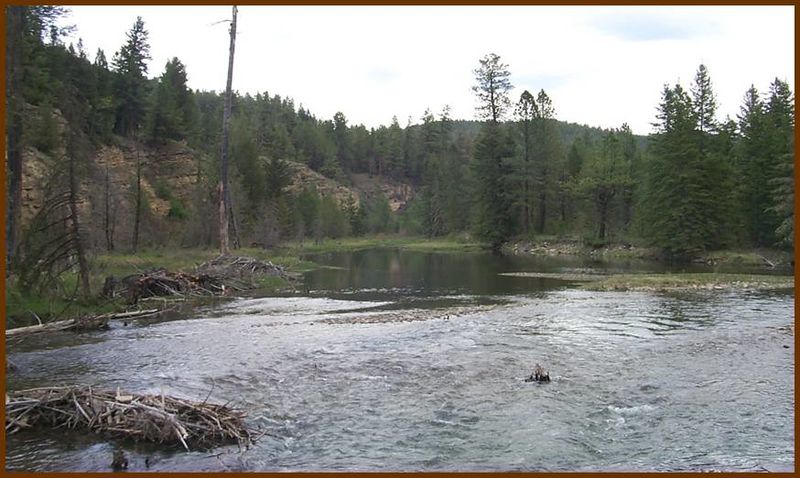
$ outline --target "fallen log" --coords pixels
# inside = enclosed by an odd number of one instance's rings
[[[82,317],[61,321],[52,322],[31,326],[14,328],[6,330],[6,337],[10,337],[42,332],[63,331],[71,330],[76,331],[95,330],[107,328],[109,320],[135,318],[139,318],[152,315],[159,313],[159,309],[150,309],[118,313],[105,314],[92,317]]]
[[[12,434],[24,429],[43,426],[55,428],[83,429],[116,437],[184,447],[187,451],[191,447],[206,448],[231,443],[247,446],[255,441],[251,431],[244,423],[245,413],[220,404],[190,401],[162,395],[122,394],[119,389],[113,391],[74,386],[30,389],[12,392],[6,395],[6,433]]]

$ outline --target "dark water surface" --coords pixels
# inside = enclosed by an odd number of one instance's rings
[[[498,276],[502,272],[576,272],[665,271],[662,265],[643,262],[598,263],[574,258],[505,258],[482,254],[440,254],[371,250],[317,256],[312,259],[331,267],[307,273],[303,290],[292,296],[244,298],[204,308],[177,320],[132,324],[97,333],[55,335],[10,345],[8,355],[20,368],[8,378],[8,389],[79,383],[130,390],[137,393],[158,392],[202,400],[212,389],[211,400],[233,403],[249,411],[249,420],[270,432],[246,452],[234,446],[188,453],[139,444],[111,442],[77,433],[27,432],[8,437],[6,468],[17,470],[108,471],[112,450],[121,446],[130,454],[132,471],[144,470],[144,457],[151,456],[154,471],[405,470],[794,470],[794,337],[786,327],[793,322],[794,292],[701,291],[692,293],[586,292],[564,281]],[[553,381],[547,385],[523,382],[537,361],[549,369]]]

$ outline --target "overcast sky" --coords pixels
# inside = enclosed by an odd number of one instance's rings
[[[362,123],[370,128],[389,123],[395,114],[404,126],[409,115],[417,123],[427,107],[438,113],[445,104],[450,105],[453,118],[474,119],[473,72],[481,56],[493,51],[510,67],[514,101],[525,88],[534,93],[544,88],[553,101],[558,119],[607,128],[629,123],[636,134],[649,134],[664,83],[679,82],[688,88],[700,62],[708,67],[718,100],[720,120],[727,114],[734,118],[751,83],[763,93],[775,77],[788,81],[794,91],[794,6],[750,7],[547,7],[543,6],[483,7],[396,7],[241,6],[239,12],[233,86],[240,93],[266,92],[290,97],[323,120],[342,110],[351,125]],[[81,37],[91,60],[99,46],[110,60],[139,14],[149,32],[151,49],[149,77],[160,75],[168,59],[176,56],[186,65],[191,89],[223,91],[226,79],[228,46],[227,24],[213,24],[230,17],[231,7],[73,6],[66,22],[78,27],[70,42]]]

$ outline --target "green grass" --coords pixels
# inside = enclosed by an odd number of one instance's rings
[[[294,242],[288,243],[280,247],[281,255],[295,255],[305,253],[321,253],[345,251],[352,251],[377,248],[392,248],[422,252],[472,252],[482,250],[483,244],[464,238],[458,237],[450,237],[431,239],[420,237],[390,236],[379,235],[375,236],[335,239],[327,239],[317,243],[313,241],[306,241],[302,243]]]
[[[58,296],[48,297],[22,292],[17,287],[7,288],[7,326],[20,326],[35,325],[39,323],[36,316],[43,322],[66,319],[86,315],[96,315],[121,311],[125,309],[125,305],[122,301],[92,298],[84,300]]]
[[[271,291],[275,291],[292,287],[292,284],[287,280],[281,277],[273,276],[268,276],[257,279],[257,288],[263,290]]]
[[[771,289],[790,288],[794,286],[794,280],[793,276],[747,274],[706,273],[683,273],[681,274],[625,274],[615,275],[600,281],[583,284],[582,288],[590,290],[614,291],[649,290],[715,289],[720,288],[753,289]]]
[[[16,283],[7,289],[6,312],[9,326],[35,325],[39,322],[34,317],[34,313],[43,321],[60,320],[85,315],[95,315],[126,310],[127,305],[120,299],[110,300],[99,297],[106,277],[113,276],[119,278],[156,268],[164,268],[171,271],[190,271],[196,266],[218,256],[218,250],[194,249],[158,249],[141,251],[135,254],[127,253],[106,253],[97,255],[91,260],[90,273],[90,287],[93,297],[86,299],[72,299],[78,275],[71,273],[62,274],[60,287],[45,294],[39,294],[34,291],[23,291]],[[274,253],[260,249],[239,249],[231,253],[238,255],[247,255],[285,267],[288,271],[299,273],[314,269],[316,265],[293,256],[276,257]],[[261,290],[276,290],[283,289],[291,285],[287,280],[279,277],[266,277],[257,284]]]

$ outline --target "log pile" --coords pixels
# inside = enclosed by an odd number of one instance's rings
[[[159,309],[150,309],[148,310],[140,310],[121,313],[116,313],[104,314],[97,316],[88,316],[36,325],[32,326],[22,327],[7,329],[5,333],[7,338],[18,336],[27,335],[33,333],[59,331],[79,331],[108,329],[108,320],[140,318],[155,315],[159,313]]]
[[[82,429],[117,437],[177,446],[205,449],[219,445],[237,443],[242,447],[255,441],[244,422],[245,413],[222,405],[204,402],[194,402],[162,395],[140,395],[124,394],[119,391],[97,390],[90,387],[53,387],[17,391],[6,395],[6,432],[10,434],[36,426],[48,426],[56,428]]]
[[[223,295],[228,290],[244,290],[255,287],[258,279],[267,276],[277,276],[286,277],[288,272],[282,267],[250,257],[223,255],[196,267],[194,273],[172,272],[162,268],[153,269],[119,279],[107,277],[102,294],[109,298],[124,296],[130,304],[135,304],[141,299],[151,297],[190,297]]]
[[[112,297],[118,294],[125,296],[129,304],[135,304],[142,298],[167,296],[186,297],[216,295],[224,293],[225,287],[221,279],[205,274],[194,275],[180,272],[172,272],[162,268],[158,268],[132,275],[123,278],[117,282],[118,286],[112,288]],[[106,283],[113,282],[113,278],[109,278]]]
[[[214,259],[196,267],[198,273],[215,277],[219,277],[228,280],[237,280],[242,281],[247,284],[251,284],[254,279],[258,277],[273,276],[285,276],[286,272],[284,268],[276,265],[269,261],[262,261],[251,257],[241,256],[221,255]]]

